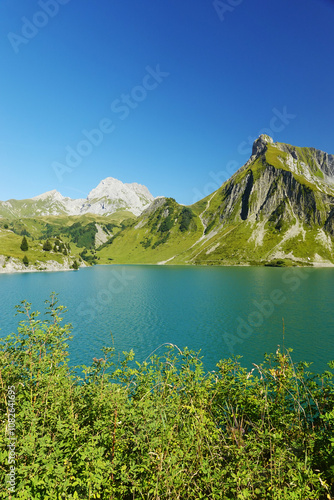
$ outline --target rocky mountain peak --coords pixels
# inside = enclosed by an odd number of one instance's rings
[[[97,187],[92,190],[89,194],[87,198],[88,200],[105,197],[110,198],[116,198],[140,197],[147,198],[150,203],[154,198],[149,191],[146,186],[141,185],[137,183],[124,183],[112,177],[108,177],[100,182]]]
[[[54,199],[55,200],[62,200],[65,198],[55,189],[44,193],[36,196],[30,199],[34,200],[46,200],[50,198]]]
[[[264,152],[267,148],[267,144],[272,144],[274,143],[273,139],[269,136],[265,134],[261,134],[258,139],[255,140],[253,144],[252,152],[252,156],[258,156]]]

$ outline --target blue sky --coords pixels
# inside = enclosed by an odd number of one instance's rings
[[[0,91],[0,163],[1,169],[0,200],[27,198],[55,188],[71,198],[85,197],[104,177],[112,176],[123,181],[145,184],[154,195],[173,196],[179,203],[190,204],[213,191],[249,158],[251,142],[263,131],[270,132],[274,140],[301,146],[312,146],[334,154],[333,131],[334,101],[333,96],[334,2],[322,0],[232,0],[205,1],[183,0],[98,0],[2,0],[0,6],[0,60],[1,68]]]

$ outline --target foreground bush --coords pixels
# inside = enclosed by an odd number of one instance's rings
[[[327,371],[321,375],[310,374],[306,363],[293,365],[289,350],[266,356],[264,362],[249,372],[240,366],[238,359],[221,361],[215,372],[205,373],[200,358],[192,352],[169,345],[160,357],[153,355],[147,362],[134,364],[132,352],[123,354],[123,361],[114,362],[114,348],[103,348],[104,357],[93,360],[91,365],[73,369],[68,366],[67,349],[71,329],[69,325],[62,326],[62,308],[53,296],[48,304],[49,319],[45,321],[38,319],[39,314],[30,311],[30,304],[23,302],[17,310],[28,317],[20,323],[18,333],[1,340],[0,363],[1,408],[0,465],[0,498],[39,499],[257,499],[330,499],[334,492],[334,404],[333,371]]]

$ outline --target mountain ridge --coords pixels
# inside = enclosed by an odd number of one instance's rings
[[[0,201],[0,217],[27,217],[53,215],[81,215],[87,213],[91,213],[99,215],[109,215],[119,210],[126,210],[131,212],[135,215],[139,215],[154,199],[153,195],[149,191],[147,187],[137,183],[124,183],[111,177],[107,177],[91,190],[86,198],[74,199],[64,196],[58,191],[54,189],[31,198],[20,200],[11,199],[6,201]]]

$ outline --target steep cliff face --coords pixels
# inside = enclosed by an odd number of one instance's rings
[[[211,222],[218,212],[221,223],[226,224],[233,222],[245,221],[253,216],[257,222],[265,218],[270,219],[291,220],[291,217],[296,217],[310,226],[315,225],[324,225],[330,215],[334,202],[334,156],[313,149],[297,148],[288,145],[272,143],[272,139],[261,136],[253,145],[253,154],[249,161],[227,182],[217,191],[212,200],[211,205],[219,205],[213,210],[207,209],[207,221]]]

